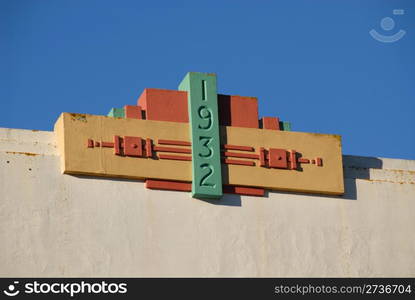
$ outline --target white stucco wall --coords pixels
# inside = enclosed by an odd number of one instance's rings
[[[133,276],[278,276],[332,277],[353,276],[415,276],[415,161],[344,156],[346,196],[333,197],[271,192],[265,198],[231,195],[227,195],[219,202],[207,202],[190,198],[189,193],[146,190],[142,182],[62,175],[59,168],[59,160],[53,133],[0,128],[0,276],[16,277],[23,276]]]

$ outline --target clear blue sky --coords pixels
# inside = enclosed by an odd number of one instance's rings
[[[0,119],[0,127],[52,130],[54,122],[61,112],[74,112],[106,115],[110,108],[134,103],[145,87],[175,89],[187,71],[213,72],[217,74],[219,93],[259,97],[260,116],[277,116],[292,123],[293,130],[298,131],[339,134],[343,136],[343,154],[415,159],[415,0],[376,1],[372,0],[313,1],[138,1],[72,0],[0,0],[0,97],[2,112]],[[372,28],[385,35],[393,35],[402,28],[407,34],[396,43],[384,43],[374,40],[368,33]],[[395,28],[388,31],[382,29],[380,22],[385,17],[391,17],[395,22]],[[393,9],[404,9],[404,15],[393,15]]]

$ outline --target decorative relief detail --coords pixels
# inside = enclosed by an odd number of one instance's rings
[[[221,147],[221,152],[222,163],[227,164],[247,166],[258,166],[266,168],[271,168],[293,170],[301,171],[300,164],[313,164],[319,167],[323,167],[323,159],[319,157],[313,159],[309,159],[301,157],[301,153],[294,150],[279,149],[273,148],[266,149],[263,147],[259,147],[259,154],[253,153],[243,153],[242,151],[249,152],[256,152],[255,147],[235,145],[225,145]],[[87,139],[87,148],[93,148],[97,147],[106,148],[115,148],[114,154],[122,156],[127,156],[143,158],[162,159],[191,161],[193,157],[184,155],[176,155],[179,154],[191,154],[191,143],[186,141],[172,140],[165,140],[161,139],[157,140],[158,144],[163,145],[170,145],[168,146],[153,146],[153,141],[149,138],[134,137],[128,136],[123,137],[119,136],[114,136],[114,142],[96,141],[92,139]],[[206,137],[200,137],[203,146],[200,149],[199,157],[210,157],[213,151],[209,146],[210,138]],[[206,169],[208,165],[204,164],[202,169]],[[241,152],[231,152],[226,150],[240,151]],[[152,156],[154,152],[158,152],[156,156]],[[235,158],[242,158],[245,160],[235,159]],[[171,146],[180,146],[178,147],[169,147]],[[172,154],[164,154],[166,153],[174,153]]]

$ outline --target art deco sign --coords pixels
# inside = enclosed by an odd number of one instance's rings
[[[61,165],[63,173],[113,177],[120,177],[145,180],[148,188],[189,191],[197,198],[220,198],[223,193],[232,193],[263,196],[265,189],[328,194],[340,194],[344,193],[340,136],[290,131],[290,124],[275,117],[265,117],[258,121],[257,99],[249,97],[218,95],[216,89],[216,75],[200,73],[188,73],[176,91],[155,89],[146,89],[140,97],[136,106],[128,105],[121,109],[112,109],[109,116],[63,113],[55,125],[61,157]]]

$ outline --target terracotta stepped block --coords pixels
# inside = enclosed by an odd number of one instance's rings
[[[182,91],[159,89],[145,89],[138,100],[138,104],[145,112],[147,120],[152,120],[176,122],[189,122],[188,113],[187,92]],[[259,128],[258,117],[258,102],[256,97],[248,97],[224,95],[218,94],[219,115],[220,125],[227,126],[254,128]]]
[[[263,129],[280,130],[280,123],[279,118],[275,117],[264,117],[261,119],[262,127]]]
[[[141,95],[138,100],[138,104],[145,112],[147,120],[152,120],[174,122],[180,122],[185,123],[189,122],[188,114],[187,93],[188,92],[182,91],[159,89],[147,88]]]
[[[257,98],[253,97],[232,96],[228,95],[224,95],[218,94],[219,114],[220,124],[224,126],[242,127],[249,128],[259,128],[258,113],[258,102]]]
[[[127,118],[142,119],[142,110],[141,106],[126,105],[124,106],[125,116]]]

